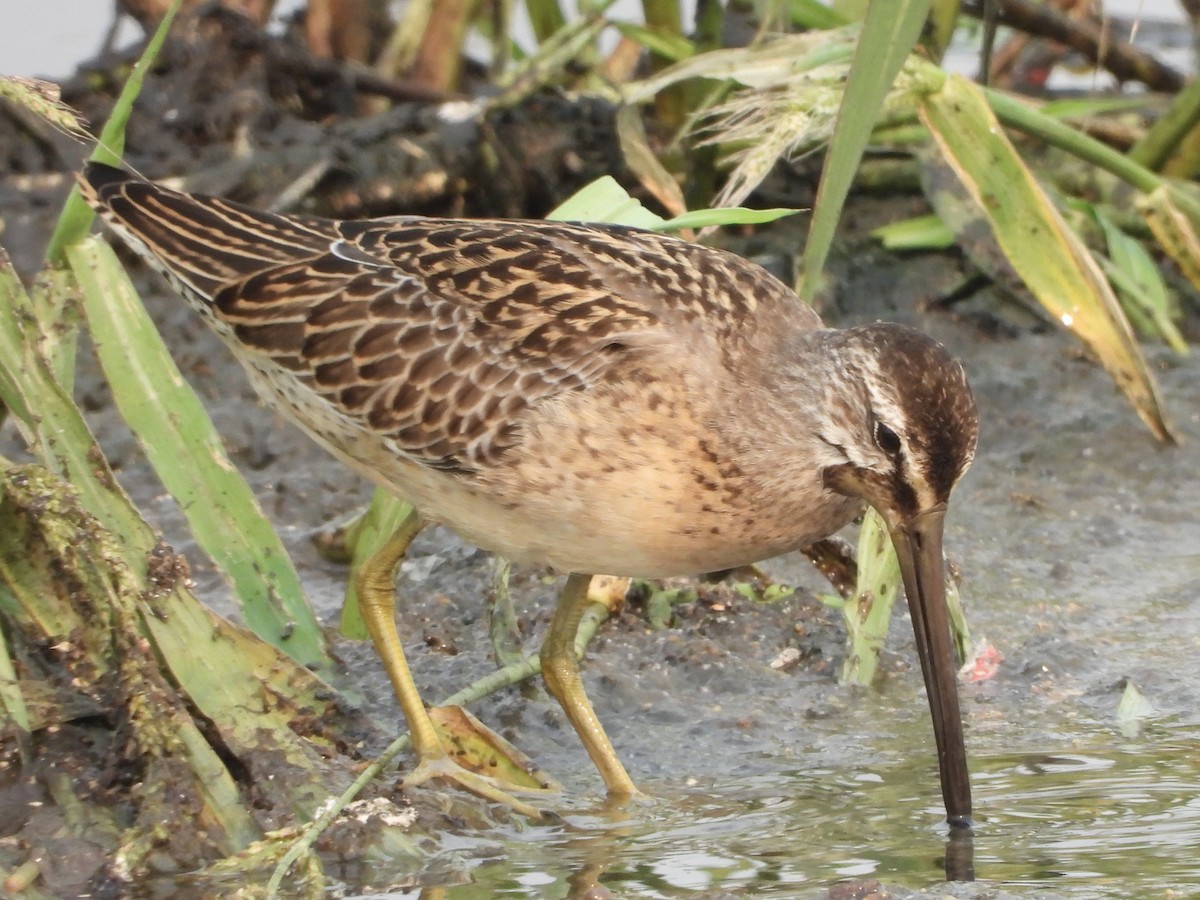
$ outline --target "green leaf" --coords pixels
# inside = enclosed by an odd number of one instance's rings
[[[812,30],[824,30],[836,28],[847,24],[849,20],[844,16],[829,6],[816,0],[788,0],[788,10],[791,23],[801,29]]]
[[[1163,183],[1136,200],[1138,210],[1155,236],[1160,246],[1194,287],[1200,290],[1200,211],[1183,191],[1168,183]]]
[[[870,232],[871,236],[881,241],[884,247],[890,250],[939,250],[949,248],[956,243],[955,235],[937,214],[928,214],[885,225]]]
[[[739,207],[718,208],[689,211],[666,221],[646,208],[610,176],[603,176],[578,191],[545,217],[549,220],[610,223],[661,231],[729,225],[748,225],[768,223],[803,211],[789,208],[752,209]]]
[[[661,223],[656,229],[665,231],[733,225],[752,225],[772,222],[787,216],[798,214],[804,210],[792,208],[753,209],[741,207],[726,207],[690,211]]]
[[[82,508],[77,491],[39,465],[0,468],[0,518],[6,525],[0,532],[0,583],[16,604],[8,613],[26,636],[48,644],[67,640],[72,652],[60,663],[73,675],[109,685],[112,697],[136,697],[122,726],[140,757],[170,756],[176,766],[173,785],[203,807],[195,811],[213,821],[215,836],[226,852],[237,852],[262,834],[240,801],[237,783],[187,711],[183,697],[167,683],[155,653],[134,649],[145,631],[181,628],[178,619],[150,624],[155,617],[142,614],[151,592],[134,565],[146,562]],[[145,787],[153,793],[159,775],[148,765]],[[167,620],[165,597],[155,596],[155,611]],[[194,650],[179,657],[186,664],[198,664]],[[157,585],[157,593],[170,593],[182,580],[172,578],[172,588]],[[142,802],[153,804],[152,795]],[[191,632],[199,640],[203,632]]]
[[[1072,97],[1053,100],[1040,106],[1039,111],[1041,115],[1059,119],[1079,119],[1117,112],[1125,112],[1146,109],[1146,98],[1142,96],[1111,96],[1109,97]]]
[[[1109,265],[1105,266],[1106,272],[1124,299],[1150,320],[1152,329],[1177,353],[1184,356],[1190,351],[1174,320],[1179,313],[1156,264],[1142,243],[1121,230],[1112,219],[1094,206],[1089,205],[1091,216],[1101,225],[1107,245]]]
[[[39,325],[31,302],[5,255],[0,253],[0,400],[18,419],[26,441],[45,467],[68,481],[81,492],[83,505],[108,529],[123,536],[146,534],[146,541],[135,548],[144,555],[155,547],[145,524],[119,486],[76,405],[44,355],[40,352]]]
[[[841,681],[868,686],[873,682],[890,623],[891,614],[901,582],[900,568],[886,523],[873,508],[869,508],[864,516],[860,532],[856,558],[858,574],[858,580],[854,596],[846,601],[843,609],[847,627],[848,647],[841,674]]]
[[[579,190],[546,216],[547,220],[585,222],[601,222],[653,229],[661,226],[665,220],[642,205],[640,201],[632,197],[612,176],[602,176]]]
[[[108,245],[95,238],[67,247],[67,256],[83,290],[84,306],[99,357],[120,412],[140,442],[165,487],[178,502],[195,537],[232,584],[249,628],[305,665],[328,664],[323,638],[287,553],[244,480],[229,461],[209,417],[177,369],[116,255]]]
[[[8,650],[10,638],[4,632],[6,622],[0,618],[0,720],[7,722],[6,730],[16,741],[22,764],[32,763],[31,723],[21,685]],[[7,587],[0,582],[0,594],[8,593]]]
[[[1175,95],[1165,113],[1157,118],[1143,136],[1128,153],[1128,157],[1134,162],[1156,171],[1162,170],[1172,155],[1186,149],[1187,135],[1193,131],[1200,120],[1200,82],[1194,79]],[[1194,171],[1195,158],[1183,171]]]
[[[212,836],[234,852],[262,834],[243,804],[238,781],[225,765],[231,755],[240,760],[240,772],[266,767],[279,777],[261,779],[255,788],[266,806],[310,817],[325,793],[345,783],[344,772],[292,726],[299,716],[324,716],[329,687],[272,646],[207,610],[189,591],[178,558],[155,547],[155,537],[140,519],[129,533],[115,535],[83,507],[84,493],[35,464],[0,469],[0,571],[0,581],[15,597],[21,630],[52,644],[68,639],[73,651],[63,663],[112,687],[111,699],[131,710],[125,725],[139,756],[166,757],[191,769],[205,809],[195,812],[211,819],[218,831]],[[97,482],[93,471],[77,472],[86,491],[109,504],[131,509],[118,488]],[[177,790],[189,791],[182,768],[170,777]],[[188,710],[195,710],[205,723],[202,730]]]
[[[314,771],[327,765],[307,742],[287,727],[301,709],[321,711],[324,705],[316,698],[329,689],[274,648],[205,610],[189,591],[161,544],[120,487],[80,413],[40,349],[35,313],[14,272],[0,253],[0,392],[20,422],[42,465],[5,470],[0,499],[7,506],[0,531],[0,581],[7,587],[6,608],[15,597],[29,618],[50,626],[41,630],[50,640],[96,634],[116,622],[118,635],[144,635],[150,646],[125,660],[134,665],[144,658],[159,660],[170,669],[171,679],[206,719],[219,744],[245,760],[261,753],[275,765],[285,760]],[[239,843],[251,836],[223,822],[216,778],[227,780],[226,799],[237,797],[236,783],[221,771],[221,759],[212,752],[213,734],[203,735],[185,717],[181,725],[165,724],[186,746],[183,756],[203,774],[204,791],[215,801],[212,822]],[[314,792],[305,782],[287,802],[308,815],[312,812]],[[266,791],[288,793],[297,782],[289,776],[260,786]],[[76,592],[55,590],[76,574],[91,585]],[[18,530],[27,526],[41,534],[36,542]],[[74,627],[68,619],[85,611]]]
[[[38,332],[30,301],[22,284],[7,255],[0,248],[0,349],[5,355],[0,361],[0,404],[15,415],[25,430],[25,438],[32,445],[36,439],[31,430],[34,419],[33,411],[18,376],[25,364],[25,350]]]
[[[548,39],[566,24],[566,19],[557,0],[526,0],[525,5],[535,38],[540,43]]]
[[[1135,738],[1140,734],[1144,720],[1153,716],[1156,711],[1153,705],[1138,689],[1131,679],[1126,684],[1120,701],[1115,716],[1118,727],[1123,735],[1128,738]]]

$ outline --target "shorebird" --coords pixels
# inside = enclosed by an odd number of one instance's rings
[[[945,601],[942,525],[951,491],[973,458],[979,425],[964,369],[941,345],[915,329],[892,323],[833,329],[766,270],[733,254],[653,232],[611,225],[399,217],[351,222],[266,213],[226,200],[168,190],[116,168],[92,162],[81,180],[83,195],[116,233],[172,284],[224,339],[260,394],[344,463],[415,505],[424,521],[443,522],[467,541],[519,563],[543,563],[569,575],[540,653],[543,674],[613,796],[637,791],[586,697],[572,648],[592,573],[660,577],[735,568],[811,545],[845,526],[868,503],[883,514],[898,552],[930,704],[948,821],[969,824],[971,796]],[[458,766],[438,739],[407,666],[395,623],[394,572],[416,529],[396,536],[364,566],[358,580],[362,611],[401,704],[419,762],[404,784],[445,777],[487,797],[515,802],[503,786]]]

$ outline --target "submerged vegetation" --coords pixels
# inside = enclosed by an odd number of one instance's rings
[[[609,19],[610,2],[589,2],[571,17],[557,0],[413,1],[390,23],[384,3],[312,1],[283,39],[209,10],[180,16],[163,1],[122,4],[155,33],[139,62],[88,76],[96,84],[130,76],[97,140],[96,159],[155,164],[139,147],[135,101],[162,47],[252,33],[267,85],[291,78],[287,102],[340,137],[274,185],[277,204],[334,213],[455,212],[483,197],[502,213],[611,221],[700,235],[720,226],[754,227],[796,211],[750,209],[779,168],[824,153],[820,183],[795,278],[802,299],[819,303],[825,266],[847,195],[869,167],[863,154],[883,147],[918,178],[931,212],[918,238],[894,225],[880,237],[906,249],[959,245],[982,270],[1071,334],[1105,368],[1156,439],[1172,441],[1173,428],[1135,334],[1187,354],[1178,299],[1200,290],[1200,198],[1193,186],[1198,108],[1194,86],[1180,89],[1148,127],[1127,100],[1035,101],[947,73],[937,62],[966,16],[955,2],[875,3],[858,17],[838,3],[699,1],[693,21],[683,21],[677,0],[644,0],[639,22]],[[168,355],[115,252],[88,234],[92,213],[72,194],[46,251],[47,267],[28,286],[0,254],[0,395],[7,427],[20,431],[34,462],[0,461],[0,750],[10,768],[36,770],[78,718],[98,718],[115,736],[89,789],[50,777],[44,791],[111,854],[95,883],[203,868],[216,882],[244,869],[300,872],[292,889],[319,892],[323,874],[303,826],[323,811],[325,825],[342,809],[324,798],[362,789],[356,733],[374,728],[330,689],[338,667],[282,543],[224,450],[216,429]],[[246,629],[207,612],[190,590],[186,561],[156,536],[119,485],[73,397],[80,329],[87,329],[121,413],[197,539],[232,586]],[[494,130],[550,97],[598,105],[621,161],[624,185],[596,180],[586,156],[608,151],[581,144],[555,150],[558,170],[525,196],[492,196],[486,186],[515,170]],[[844,676],[871,683],[896,583],[887,542],[867,523],[856,563],[865,583],[845,590],[852,638]],[[82,135],[86,130],[49,85],[0,78],[0,101],[54,128]],[[346,557],[361,561],[409,514],[402,501],[381,494],[343,536]],[[504,629],[496,627],[498,677],[463,691],[472,697],[537,673],[537,660],[504,654]],[[455,148],[437,129],[465,123],[484,152],[430,163],[426,138]],[[1116,40],[1098,62],[1162,80],[1163,68]],[[232,143],[243,122],[208,172],[227,188],[254,183]],[[691,588],[639,586],[661,625]],[[381,185],[401,171],[413,177],[390,191],[347,186],[338,165],[371,170]],[[9,890],[35,889],[36,870],[8,858]],[[216,126],[201,112],[183,110],[180,142]],[[420,861],[421,847],[375,833],[376,847]],[[584,622],[582,644],[616,602],[609,590]],[[341,630],[362,636],[350,596]],[[245,4],[258,26],[269,20],[271,3]],[[498,581],[495,621],[504,622],[504,594]],[[514,37],[519,13],[531,33]],[[512,155],[540,153],[533,141]]]

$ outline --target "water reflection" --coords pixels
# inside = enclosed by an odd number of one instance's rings
[[[1124,747],[1105,754],[1095,752],[992,759],[979,788],[989,796],[988,858],[979,863],[996,880],[1053,885],[1058,892],[1070,889],[1073,883],[1092,885],[1093,895],[1129,896],[1161,891],[1200,892],[1200,770],[1200,744],[1195,737],[1183,741],[1175,734],[1171,740]],[[997,852],[1014,847],[1013,853]]]
[[[1170,741],[1124,747],[1079,747],[1079,752],[985,756],[972,759],[980,810],[975,832],[951,830],[940,822],[939,807],[929,802],[922,768],[904,763],[851,776],[826,770],[703,783],[675,792],[649,784],[656,798],[620,809],[600,808],[567,813],[562,824],[506,835],[502,854],[491,855],[472,869],[468,885],[444,887],[441,894],[408,894],[450,900],[489,896],[531,896],[551,898],[657,898],[710,896],[815,897],[832,884],[853,879],[878,879],[885,885],[938,889],[939,895],[953,897],[957,887],[941,882],[943,867],[962,876],[976,867],[981,880],[1035,891],[1052,887],[1057,897],[1076,898],[1145,896],[1200,889],[1200,741],[1174,733]]]

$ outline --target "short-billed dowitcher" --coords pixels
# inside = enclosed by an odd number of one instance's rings
[[[886,519],[899,555],[932,714],[947,814],[953,824],[970,821],[970,790],[946,610],[942,543],[944,514],[952,489],[972,460],[979,423],[964,371],[942,346],[914,329],[890,323],[833,330],[767,271],[731,253],[628,227],[521,221],[448,220],[413,217],[348,222],[265,213],[225,200],[170,191],[106,165],[90,164],[81,185],[88,203],[207,319],[246,367],[257,390],[337,457],[471,542],[515,561],[547,564],[569,575],[541,653],[544,680],[567,713],[613,796],[636,792],[584,693],[573,648],[590,574],[669,576],[732,568],[805,547],[845,526],[868,502]],[[405,783],[446,776],[485,796],[506,796],[493,782],[459,768],[440,743],[408,670],[395,625],[393,572],[413,534],[398,535],[366,565],[360,580],[363,613],[409,724],[420,763]]]

